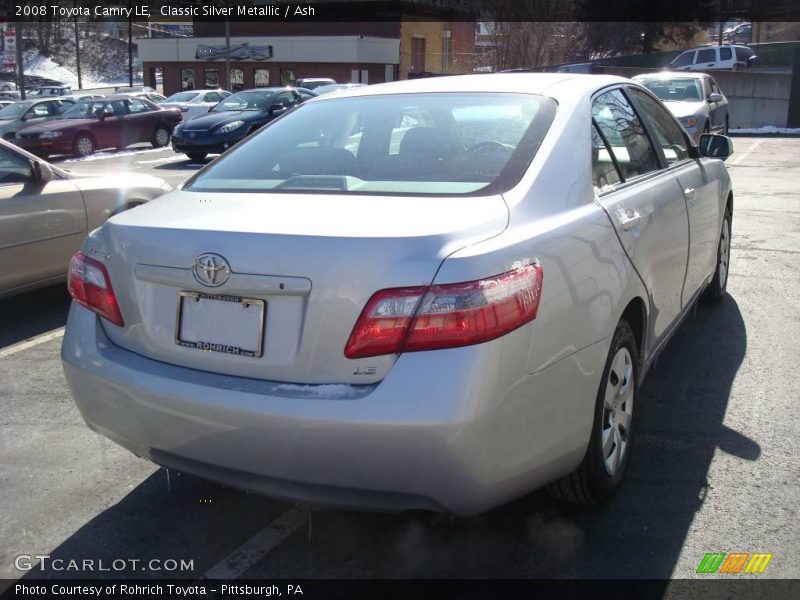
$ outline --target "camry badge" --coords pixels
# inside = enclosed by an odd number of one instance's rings
[[[217,254],[209,253],[205,253],[196,258],[192,269],[195,279],[200,283],[209,287],[217,287],[223,285],[228,279],[231,271],[229,264],[225,258]]]

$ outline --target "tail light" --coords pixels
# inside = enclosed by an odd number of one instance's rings
[[[536,263],[486,279],[461,283],[380,290],[370,298],[356,323],[345,348],[345,355],[352,359],[387,354],[448,348],[476,344],[497,338],[533,320],[538,311],[543,275],[542,267]]]
[[[71,258],[68,276],[68,285],[69,293],[75,301],[95,312],[120,327],[125,325],[111,284],[108,272],[104,265],[78,252]]]

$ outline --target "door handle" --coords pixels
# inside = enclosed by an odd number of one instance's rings
[[[696,189],[687,187],[683,191],[686,201],[691,205],[693,205],[695,201],[695,190]]]
[[[638,211],[628,208],[621,208],[617,210],[617,215],[621,228],[625,231],[629,231],[633,228],[641,225],[642,217]]]

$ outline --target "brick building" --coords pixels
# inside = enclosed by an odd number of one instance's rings
[[[331,77],[340,82],[377,83],[407,78],[419,73],[471,73],[475,39],[475,23],[453,18],[453,12],[445,11],[435,15],[428,11],[424,14],[400,14],[397,21],[371,22],[287,22],[247,21],[230,23],[231,69],[231,90],[289,84],[303,77]],[[225,23],[194,22],[193,37],[137,39],[139,56],[143,66],[145,84],[155,87],[157,72],[163,76],[163,92],[168,95],[187,88],[228,87],[225,57]]]

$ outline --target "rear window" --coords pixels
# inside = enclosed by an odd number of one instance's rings
[[[746,62],[753,55],[753,51],[747,48],[740,47],[736,47],[735,50],[737,60]]]
[[[337,98],[301,105],[228,153],[192,178],[184,189],[197,191],[323,192],[342,194],[459,195],[497,193],[510,188],[522,177],[550,126],[556,110],[556,101],[540,96],[510,93],[430,93]]]

